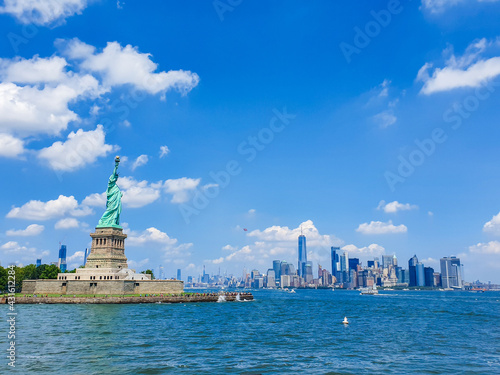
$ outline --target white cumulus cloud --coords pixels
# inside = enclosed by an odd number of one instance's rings
[[[493,218],[489,221],[484,224],[483,229],[484,232],[491,233],[496,235],[500,235],[500,213],[496,214],[498,215],[493,216]]]
[[[86,206],[101,207],[105,207],[107,202],[107,199],[105,191],[104,193],[98,194],[100,193],[95,193],[88,196],[82,201],[82,205]]]
[[[342,247],[341,249],[348,252],[350,257],[359,257],[365,259],[382,256],[381,255],[385,254],[385,249],[383,246],[376,244],[371,244],[368,246],[362,247],[358,247],[352,244],[350,244]]]
[[[160,198],[162,193],[172,194],[172,203],[182,203],[188,200],[199,184],[200,179],[183,178],[156,182],[151,183],[145,180],[139,181],[131,177],[119,177],[117,184],[123,193],[122,201],[124,206],[132,208],[139,208],[155,202]],[[96,207],[105,207],[106,201],[106,193],[95,193],[88,196],[83,200],[82,205]]]
[[[14,82],[24,84],[57,83],[64,81],[70,77],[66,72],[67,62],[63,57],[53,56],[49,58],[41,58],[37,55],[30,59],[14,58],[16,59],[0,59],[0,77],[2,81]]]
[[[74,218],[64,218],[56,222],[55,227],[55,229],[65,229],[78,228],[80,224],[78,220]]]
[[[131,232],[127,240],[128,244],[132,246],[136,246],[144,244],[150,242],[155,242],[163,244],[172,245],[176,243],[177,239],[170,238],[167,234],[154,227],[151,227],[140,233]]]
[[[80,119],[76,113],[69,109],[69,105],[79,100],[90,98],[96,98],[105,92],[95,77],[87,74],[81,75],[67,69],[68,64],[66,60],[60,57],[42,58],[36,56],[31,59],[14,58],[10,59],[0,59],[0,131],[25,136],[42,134],[59,135],[61,131],[65,130],[70,122]]]
[[[138,48],[130,45],[123,47],[117,42],[109,42],[102,52],[96,52],[95,47],[86,44],[77,39],[73,39],[67,43],[65,53],[72,58],[81,60],[81,68],[90,72],[100,75],[105,86],[110,87],[122,85],[131,85],[138,90],[142,90],[155,94],[173,89],[185,94],[192,90],[199,83],[199,78],[197,74],[189,71],[179,70],[173,70],[166,72],[155,73],[159,66],[150,59],[151,55],[146,53],[139,53]]]
[[[21,259],[28,262],[33,263],[34,259],[41,258],[50,254],[50,251],[43,251],[39,252],[36,248],[29,247],[22,245],[15,241],[10,241],[0,246],[0,249],[3,253],[8,254],[15,254],[17,259]]]
[[[295,263],[297,253],[298,237],[302,232],[306,237],[308,260],[321,263],[329,263],[330,246],[339,246],[344,242],[333,235],[320,233],[311,220],[307,220],[295,228],[290,228],[286,226],[272,226],[261,230],[257,230],[247,233],[247,237],[255,239],[255,243],[239,247],[227,244],[222,249],[226,255],[229,251],[229,254],[209,261],[214,264],[219,264],[223,262],[231,262],[235,265],[250,267],[267,267],[272,259],[280,259]]]
[[[118,186],[123,190],[123,196],[122,201],[125,206],[133,208],[138,208],[152,203],[160,197],[161,182],[155,183],[150,183],[146,180],[138,181],[130,177],[120,177],[117,182]]]
[[[0,6],[0,13],[4,13],[9,14],[24,24],[34,24],[43,26],[60,24],[64,23],[65,19],[76,14],[81,14],[87,5],[87,0],[4,0],[3,6]]]
[[[23,252],[28,250],[25,246],[21,246],[18,242],[14,241],[10,241],[0,246],[0,249],[4,251],[5,252],[14,253]]]
[[[272,226],[265,229],[263,231],[259,230],[255,230],[248,233],[247,236],[256,238],[261,241],[265,241],[282,242],[282,241],[297,242],[299,234],[304,234],[307,239],[307,245],[314,246],[321,246],[328,247],[339,243],[339,239],[331,235],[322,235],[311,220],[308,220],[300,224],[297,228],[290,229],[288,226]]]
[[[172,203],[183,203],[188,201],[198,186],[201,180],[200,178],[196,179],[184,177],[177,179],[170,179],[165,181],[163,187],[166,193],[172,194]]]
[[[79,206],[78,201],[72,196],[68,197],[61,194],[56,200],[51,200],[47,202],[43,202],[38,200],[32,200],[20,207],[13,207],[6,216],[8,218],[14,218],[30,220],[38,220],[42,221],[64,216],[69,215],[78,217],[79,216],[85,216],[93,213],[90,208],[83,206]]]
[[[475,245],[469,247],[470,252],[472,253],[487,254],[491,254],[500,255],[500,242],[498,241],[491,241],[487,243],[479,243]]]
[[[500,56],[494,56],[489,58],[481,56],[487,49],[498,44],[495,42],[490,42],[483,38],[474,42],[468,46],[463,56],[457,57],[452,53],[450,57],[443,68],[436,68],[432,71],[433,64],[427,63],[420,69],[417,76],[417,80],[425,83],[420,92],[427,95],[439,92],[448,91],[460,88],[476,88],[486,83],[492,79],[500,75]]]
[[[127,229],[128,234],[127,243],[131,246],[143,246],[147,244],[147,249],[152,248],[161,252],[165,261],[168,263],[172,262],[178,264],[183,263],[185,258],[190,256],[191,254],[188,250],[194,245],[191,243],[179,243],[178,239],[170,237],[168,234],[154,227],[150,227],[142,232],[128,231]]]
[[[24,145],[24,141],[20,139],[16,138],[9,134],[0,134],[0,157],[17,158],[25,152]]]
[[[163,145],[165,146],[160,146],[159,157],[160,158],[162,158],[166,156],[170,153],[170,151],[168,147],[168,146]]]
[[[82,251],[76,251],[74,254],[66,258],[67,262],[67,263],[79,261],[83,261],[84,257],[84,252]]]
[[[372,234],[386,234],[403,233],[407,233],[407,227],[402,224],[397,226],[393,225],[392,221],[390,219],[388,222],[374,221],[369,222],[371,223],[366,223],[360,224],[356,230],[358,232],[369,235]]]
[[[98,157],[103,157],[118,149],[119,147],[105,144],[105,133],[102,125],[98,125],[96,129],[86,132],[80,129],[75,133],[71,131],[66,142],[56,142],[51,146],[43,149],[39,151],[38,156],[41,160],[47,162],[51,169],[58,171],[73,171],[96,161]]]
[[[378,210],[382,210],[386,213],[396,213],[399,211],[418,209],[418,206],[407,203],[404,204],[397,201],[386,203],[383,199],[379,204],[377,208]]]
[[[128,85],[134,89],[164,96],[167,91],[175,90],[185,95],[198,84],[199,79],[198,74],[182,70],[159,71],[150,54],[139,52],[138,48],[129,45],[122,47],[116,42],[110,42],[102,51],[77,39],[69,40],[57,39],[56,44],[59,52],[49,57],[41,57],[36,55],[31,58],[16,57],[10,58],[0,58],[0,157],[19,158],[29,151],[25,145],[35,137],[48,136],[67,137],[67,140],[60,140],[41,150],[34,150],[45,164],[56,171],[73,171],[93,162],[99,157],[106,155],[117,147],[105,143],[105,131],[99,124],[95,130],[87,131],[81,129],[68,135],[64,133],[71,123],[80,122],[88,123],[99,113],[107,109],[89,101],[97,99],[110,92],[116,86]],[[23,1],[5,0],[0,10],[11,12],[15,8],[19,10],[18,14],[29,15],[28,9],[48,21],[46,10],[51,9],[56,15],[65,15],[64,9],[71,4],[76,5],[86,3],[78,0],[27,0]],[[89,118],[81,118],[74,108],[78,108],[84,105],[89,105],[89,109],[78,113],[88,113]],[[141,155],[132,168],[145,164],[147,156]],[[160,150],[161,158],[169,153],[168,146],[162,146]]]
[[[139,167],[147,164],[149,160],[148,156],[143,154],[138,157],[137,158],[133,163],[131,167],[132,170],[134,170]]]
[[[45,227],[42,225],[36,224],[32,224],[28,226],[27,225],[26,229],[17,230],[11,229],[13,230],[7,230],[6,235],[9,236],[36,236],[40,234],[44,231]]]

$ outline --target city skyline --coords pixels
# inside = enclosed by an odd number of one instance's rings
[[[0,5],[0,173],[5,176],[0,199],[0,262],[35,263],[37,259],[58,262],[59,241],[67,246],[67,269],[82,264],[90,236],[104,210],[106,182],[114,155],[122,156],[118,184],[124,193],[122,221],[128,237],[126,246],[131,268],[142,270],[162,266],[165,275],[188,274],[215,273],[220,268],[236,274],[243,269],[263,268],[274,259],[285,258],[297,268],[296,245],[301,226],[307,239],[307,261],[328,266],[331,245],[361,258],[397,254],[401,259],[417,254],[422,264],[438,268],[441,256],[457,255],[466,266],[464,278],[500,282],[500,171],[497,152],[500,129],[497,125],[500,75],[499,1],[364,1],[346,4],[324,1],[308,3],[294,0],[269,3],[248,2],[222,9],[207,1],[194,10],[185,2],[154,2],[154,12],[138,3],[80,2],[75,7],[28,9]],[[99,22],[99,32],[87,26]]]
[[[318,263],[318,272],[314,275],[314,263],[307,261],[306,238],[301,229],[301,233],[298,238],[297,254],[298,258],[298,265],[297,269],[285,260],[273,260],[272,268],[261,274],[259,270],[253,269],[249,274],[244,268],[242,280],[257,288],[268,287],[302,287],[307,285],[336,286],[349,289],[377,285],[381,286],[440,287],[447,289],[462,289],[464,285],[472,283],[463,279],[463,265],[457,257],[453,256],[440,258],[440,272],[435,273],[433,267],[425,267],[415,254],[408,261],[408,269],[398,265],[397,255],[382,255],[380,262],[379,256],[367,261],[365,267],[359,258],[349,257],[348,251],[344,251],[339,255],[340,248],[331,246],[331,272]],[[236,281],[232,272],[229,276],[226,269],[223,279],[219,266],[218,275],[207,273],[204,264],[203,273],[197,276],[187,275],[188,284],[194,285],[196,278],[199,285],[208,284],[232,286],[227,284],[228,277]],[[59,257],[58,262],[50,262],[55,265],[63,272],[66,272],[66,245],[60,243]],[[182,280],[182,270],[177,268],[175,277],[169,277],[163,274],[163,267],[159,264],[156,279],[173,279]],[[387,273],[377,275],[371,272],[388,269]],[[36,263],[37,268],[42,264],[42,260],[37,258]],[[374,279],[367,285],[368,275]],[[290,276],[286,281],[281,278],[282,275]],[[87,263],[85,255],[83,266]],[[148,269],[148,271],[154,274],[154,270]],[[250,276],[250,281],[246,280]],[[216,275],[217,279],[213,280]]]
[[[307,261],[307,254],[305,250],[306,238],[301,230],[298,240],[297,252],[298,258],[298,265],[297,269],[285,260],[272,260],[272,267],[265,272],[253,268],[250,273],[244,268],[242,277],[237,277],[232,274],[222,273],[211,275],[203,269],[203,275],[187,277],[187,287],[196,288],[212,287],[221,288],[229,287],[238,288],[272,289],[279,288],[325,288],[358,289],[367,294],[370,289],[375,294],[377,287],[387,288],[392,291],[394,287],[404,290],[426,288],[438,289],[443,291],[456,290],[470,290],[475,291],[498,290],[499,285],[478,280],[468,281],[463,279],[463,265],[457,256],[444,257],[440,258],[440,269],[436,270],[432,267],[424,265],[415,254],[408,261],[408,269],[398,262],[396,255],[382,255],[381,262],[378,257],[368,260],[364,266],[360,259],[349,257],[347,250],[339,255],[340,248],[331,246],[331,272],[324,268],[318,263],[316,276],[314,275],[312,262]],[[177,279],[181,280],[178,269]]]
[[[353,246],[346,246],[342,247],[334,246],[330,246],[330,259],[322,258],[323,264],[317,261],[317,266],[329,270],[325,267],[326,263],[331,265],[331,274],[336,277],[338,281],[342,282],[350,277],[344,273],[351,269],[351,261],[356,260],[355,264],[364,265],[368,268],[372,266],[374,261],[384,268],[388,264],[393,264],[397,265],[397,256],[395,252],[391,255],[373,253],[376,255],[370,255],[360,252],[355,247],[353,253],[355,257],[349,257],[349,250],[353,250]],[[303,233],[303,223],[300,227],[300,234],[297,239],[298,243],[296,250],[296,258],[298,259],[297,268],[295,269],[290,259],[280,259],[279,262],[287,263],[299,277],[303,277],[304,266],[308,265],[310,274],[316,276],[315,271],[314,262],[307,261],[307,238]],[[415,253],[408,261],[409,282],[410,286],[423,286],[424,282],[424,267],[423,263],[418,261],[418,257]],[[182,280],[180,277],[182,270],[178,268],[174,268],[169,271],[164,271],[164,266],[160,264],[150,267],[143,267],[139,271],[152,270],[160,278],[175,278]],[[60,268],[64,265],[63,273],[66,268],[66,245],[59,243],[59,256],[57,261],[42,262],[40,257],[30,264],[55,264]],[[455,279],[460,281],[454,283],[461,285],[462,281],[473,282],[471,281],[491,282],[491,280],[485,280],[478,278],[465,280],[463,274],[464,265],[458,261],[459,271],[450,271]],[[448,256],[441,256],[436,259],[430,258],[424,259],[427,265],[443,269],[443,260],[450,259],[457,259],[456,255],[450,255]],[[203,271],[198,274],[187,272],[185,279],[200,277],[203,279],[210,276],[211,272],[206,272],[206,264],[202,264]],[[239,274],[237,270],[232,270],[224,269],[223,274],[235,275]],[[82,264],[73,263],[74,268],[85,265],[87,249],[85,249],[84,256],[84,260]],[[417,266],[421,264],[421,280],[417,280]],[[218,275],[222,274],[219,266],[218,268]],[[252,268],[260,272],[259,267]],[[243,270],[248,269],[245,266]],[[212,275],[217,274],[215,271]]]

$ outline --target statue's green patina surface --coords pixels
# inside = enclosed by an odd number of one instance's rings
[[[123,194],[120,190],[116,183],[118,179],[118,167],[120,160],[119,155],[115,159],[115,167],[113,173],[110,177],[108,182],[106,210],[99,221],[97,228],[110,227],[123,229],[120,225],[120,216],[122,207],[121,204],[121,199]]]

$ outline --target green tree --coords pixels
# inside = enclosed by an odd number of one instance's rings
[[[24,267],[20,267],[16,266],[14,267],[15,275],[15,285],[16,293],[20,293],[22,288],[22,281],[25,279],[24,274]]]
[[[61,272],[59,268],[55,265],[48,265],[43,271],[40,276],[40,279],[57,279],[58,273],[60,273]]]
[[[8,274],[6,269],[0,266],[0,291],[4,293],[6,292],[7,288]]]
[[[25,280],[33,280],[38,278],[38,276],[37,267],[33,264],[31,264],[24,267],[24,274],[23,276]]]
[[[151,275],[151,279],[153,280],[155,279],[153,271],[149,269],[148,269],[145,271],[140,272],[143,274],[147,274]]]
[[[39,279],[41,275],[48,266],[49,265],[43,264],[38,267],[37,266],[36,273],[36,279]]]

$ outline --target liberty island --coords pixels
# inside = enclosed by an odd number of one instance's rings
[[[128,268],[125,252],[125,241],[127,237],[120,223],[122,208],[121,198],[123,194],[117,184],[120,159],[118,155],[115,159],[115,167],[108,181],[106,209],[97,226],[94,233],[90,233],[92,240],[91,250],[83,269],[79,268],[73,273],[59,273],[56,280],[39,279],[35,280],[24,280],[22,286],[22,294],[35,295],[58,295],[63,298],[46,297],[40,300],[41,297],[34,299],[21,297],[17,299],[17,303],[126,303],[160,302],[168,296],[167,302],[181,302],[218,301],[218,295],[196,296],[187,299],[181,296],[184,290],[184,282],[179,280],[153,280],[149,274],[140,273]],[[105,298],[92,299],[76,296],[105,295]],[[244,293],[242,299],[254,299],[250,293]],[[236,295],[226,295],[225,300],[236,300]],[[109,296],[131,296],[126,299],[109,297]],[[71,300],[64,295],[75,296]],[[150,297],[156,297],[144,299],[142,295]]]

